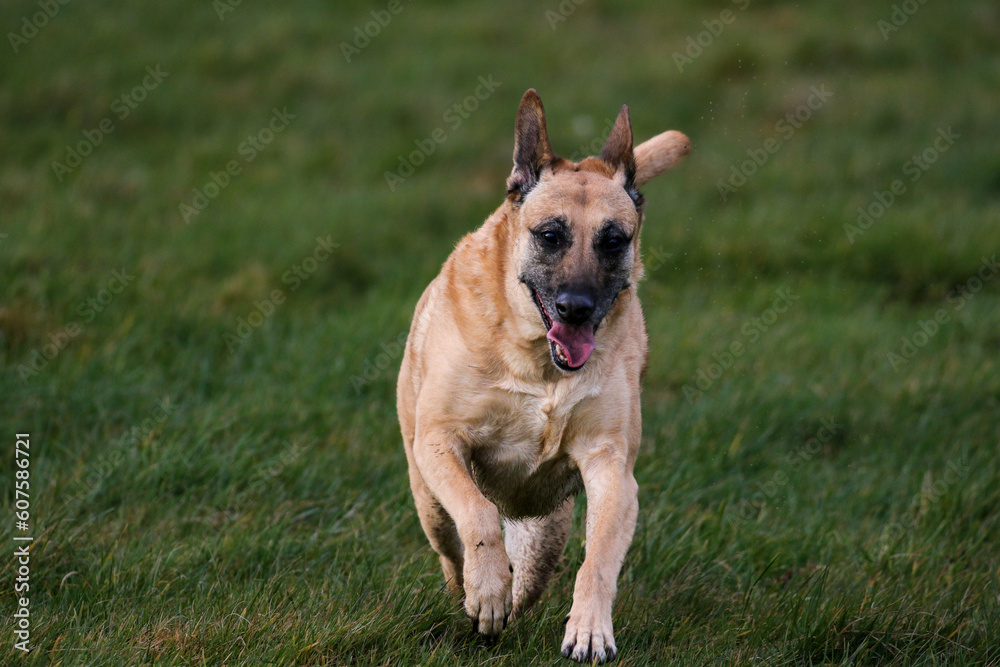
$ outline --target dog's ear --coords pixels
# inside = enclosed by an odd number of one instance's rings
[[[513,156],[513,170],[507,181],[508,195],[516,201],[522,199],[538,182],[542,169],[553,162],[555,158],[547,134],[544,110],[541,101],[535,89],[528,89],[524,95],[518,109],[515,128],[515,144]]]
[[[611,167],[620,178],[626,191],[633,200],[637,208],[641,208],[643,201],[642,195],[638,191],[638,187],[635,181],[636,169],[636,163],[633,150],[633,140],[628,107],[623,105],[615,123],[611,130],[599,158]]]
[[[600,159],[610,165],[615,171],[632,169],[633,175],[635,166],[633,151],[633,140],[628,105],[623,105],[614,125],[611,130],[600,155]]]
[[[636,165],[635,180],[636,187],[640,187],[663,172],[673,167],[686,155],[691,151],[690,140],[683,133],[671,130],[660,134],[644,142],[634,149],[634,157]]]

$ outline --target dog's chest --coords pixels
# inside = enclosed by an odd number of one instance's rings
[[[472,470],[475,481],[486,496],[497,505],[502,515],[511,518],[548,515],[568,497],[583,488],[579,472],[567,452],[569,425],[575,403],[570,397],[554,394],[539,396],[517,393],[497,396],[486,417],[475,430],[472,452]]]

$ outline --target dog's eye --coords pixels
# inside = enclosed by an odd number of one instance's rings
[[[605,251],[612,252],[619,250],[625,245],[625,238],[618,236],[612,236],[605,239],[602,244]]]
[[[545,230],[536,232],[536,236],[544,245],[555,247],[560,245],[563,237],[557,231],[551,230]]]

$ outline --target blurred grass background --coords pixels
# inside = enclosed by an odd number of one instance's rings
[[[31,433],[33,646],[26,658],[12,648],[15,560],[0,561],[1,659],[26,664],[553,664],[583,547],[578,524],[554,584],[535,615],[511,626],[496,645],[482,646],[442,588],[440,573],[411,506],[393,402],[399,340],[421,292],[462,234],[477,227],[504,197],[517,103],[528,86],[543,96],[555,152],[568,156],[599,141],[622,102],[629,104],[637,142],[671,127],[688,133],[695,150],[678,169],[648,185],[643,241],[649,274],[641,289],[653,349],[645,385],[639,528],[622,577],[615,618],[621,664],[998,664],[998,588],[1000,279],[975,280],[1000,247],[1000,7],[985,1],[919,4],[889,32],[897,3],[644,2],[452,3],[408,0],[348,62],[343,50],[389,3],[298,1],[230,6],[204,0],[166,3],[115,2],[62,4],[29,39],[15,39],[42,9],[37,2],[4,2],[0,15],[7,36],[0,62],[0,430],[10,445],[0,458],[4,508],[14,513],[14,433]],[[737,191],[721,198],[718,185],[772,138],[788,139]],[[845,228],[898,178],[907,190],[853,243]],[[438,127],[447,138],[392,190],[384,177]],[[234,159],[242,170],[187,223],[179,210]],[[959,137],[913,182],[904,166],[948,128]],[[104,121],[115,128],[67,175],[52,168]],[[807,102],[814,86],[834,94],[788,137],[775,124]],[[500,83],[459,125],[444,114],[476,92],[480,76]],[[748,333],[782,288],[799,298],[752,340]],[[248,161],[245,141],[265,128],[277,108],[290,122]],[[167,73],[122,119],[120,98],[148,77],[147,67]],[[697,383],[736,341],[747,350],[710,382]],[[319,238],[336,245],[330,257],[310,265]],[[931,336],[918,334],[940,310],[949,317]],[[690,39],[708,46],[679,66]],[[7,545],[17,532],[10,520],[0,532]]]

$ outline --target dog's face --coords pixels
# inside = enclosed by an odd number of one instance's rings
[[[631,285],[638,244],[639,214],[633,201],[615,179],[590,171],[559,171],[545,176],[523,203],[517,219],[518,255],[515,259],[518,278],[525,287],[536,309],[539,321],[546,329],[553,361],[560,370],[573,371],[582,368],[595,348],[595,332],[609,312],[620,292]]]
[[[627,108],[623,108],[600,157],[573,163],[554,156],[549,145],[540,100],[530,90],[519,108],[515,146],[515,168],[507,184],[516,235],[512,268],[520,284],[521,313],[544,327],[554,365],[567,373],[583,368],[596,346],[595,332],[612,309],[619,294],[630,286],[638,273],[638,238],[644,200],[634,186],[635,166]],[[529,299],[532,307],[522,304]]]

